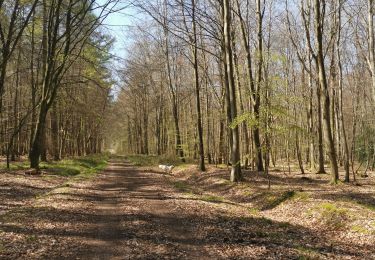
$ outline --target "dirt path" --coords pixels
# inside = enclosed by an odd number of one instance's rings
[[[112,162],[108,168],[94,184],[85,188],[85,192],[89,192],[93,199],[86,202],[90,204],[92,214],[98,216],[100,220],[91,230],[96,229],[96,234],[92,234],[92,238],[86,241],[86,251],[78,258],[98,259],[171,258],[185,257],[191,259],[204,259],[209,257],[196,240],[194,234],[195,227],[194,222],[189,222],[183,219],[181,209],[177,204],[173,203],[174,193],[170,186],[166,184],[166,178],[161,174],[157,173],[143,172],[126,163]],[[72,190],[79,196],[83,195],[81,189]]]
[[[112,161],[107,169],[93,180],[60,188],[38,199],[34,206],[24,207],[8,216],[0,227],[6,236],[0,246],[0,258],[9,259],[222,259],[304,259],[304,255],[314,259],[371,259],[372,255],[366,255],[366,249],[354,248],[342,241],[333,241],[304,227],[276,221],[259,216],[250,215],[248,208],[242,205],[223,201],[211,201],[199,195],[179,191],[171,184],[171,179],[160,173],[138,169],[123,161]]]

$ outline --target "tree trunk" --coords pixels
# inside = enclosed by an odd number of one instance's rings
[[[229,92],[228,94],[230,99],[230,116],[229,121],[232,122],[237,116],[237,110],[236,95],[234,77],[233,60],[231,38],[231,11],[230,7],[229,0],[224,0],[223,4],[224,24],[224,41],[226,60],[227,67],[226,68],[228,74]],[[239,132],[238,125],[232,126],[232,163],[231,178],[230,178],[232,182],[237,182],[242,180],[242,177],[240,161]]]
[[[339,177],[335,146],[332,134],[331,122],[330,105],[330,98],[325,68],[324,61],[323,38],[323,25],[321,11],[321,4],[320,0],[315,0],[315,21],[316,43],[318,52],[316,58],[317,65],[319,72],[319,81],[322,89],[323,99],[324,130],[327,143],[329,151],[329,155],[331,167],[332,183],[337,183]],[[323,9],[325,9],[325,2],[323,2]]]
[[[36,169],[40,168],[39,167],[39,162],[43,147],[43,134],[45,127],[48,108],[46,102],[42,102],[41,105],[37,124],[36,125],[35,135],[34,135],[32,144],[29,155],[30,163],[30,167]]]
[[[196,98],[197,120],[198,141],[199,151],[199,167],[200,171],[205,171],[204,150],[203,136],[202,117],[201,112],[200,89],[199,76],[198,59],[197,32],[196,28],[195,11],[195,0],[192,0],[192,12],[193,34],[193,55],[194,77],[195,81],[194,82]]]

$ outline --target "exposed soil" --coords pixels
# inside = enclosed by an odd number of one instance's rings
[[[16,174],[3,174],[0,178],[0,259],[7,259],[375,259],[373,233],[361,234],[360,238],[356,237],[340,237],[344,232],[342,227],[319,229],[319,218],[315,216],[316,212],[311,212],[311,221],[305,223],[307,218],[301,211],[307,203],[305,198],[270,202],[268,207],[253,210],[258,204],[267,205],[262,200],[263,192],[258,192],[258,198],[248,196],[248,200],[241,201],[239,193],[250,192],[252,188],[243,184],[233,186],[225,182],[224,173],[220,170],[216,176],[211,172],[201,176],[189,174],[190,179],[182,172],[174,176],[166,175],[155,170],[137,168],[120,160],[111,162],[107,169],[92,180],[68,185],[64,185],[64,179],[54,177],[49,178]],[[373,211],[369,210],[363,218],[372,225]],[[367,199],[367,203],[373,203],[373,193],[360,193]],[[303,183],[298,186],[289,185],[287,190],[296,189],[307,184]],[[330,196],[337,196],[336,191],[332,191]],[[318,200],[309,196],[308,200]],[[328,192],[324,191],[325,196],[329,196]],[[317,185],[323,185],[318,181]]]

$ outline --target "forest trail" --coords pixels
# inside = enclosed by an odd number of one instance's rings
[[[288,204],[288,209],[277,214],[278,209],[254,211],[248,204],[225,199],[185,185],[176,175],[167,175],[151,168],[133,166],[122,157],[118,157],[110,162],[107,168],[94,178],[68,183],[49,189],[41,189],[55,180],[50,176],[43,179],[39,177],[14,176],[12,185],[15,189],[8,189],[10,184],[3,183],[4,191],[10,192],[8,198],[15,198],[14,194],[22,195],[22,207],[19,201],[14,201],[16,206],[0,217],[0,259],[190,259],[374,259],[374,250],[366,244],[360,245],[333,238],[331,233],[308,227],[283,218],[293,204]],[[219,189],[220,184],[214,184],[213,189]],[[294,206],[292,214],[298,214]],[[199,177],[207,178],[208,174]],[[253,195],[258,197],[260,192]]]
[[[89,238],[84,242],[86,248],[78,258],[89,259],[113,259],[174,258],[185,257],[189,259],[204,259],[209,257],[194,238],[194,222],[182,222],[183,211],[168,199],[173,197],[173,191],[166,186],[164,176],[159,173],[143,172],[124,162],[111,162],[109,166],[91,186],[87,186],[83,191],[91,194],[87,202],[92,208],[85,208],[92,214],[99,217],[100,221],[93,223],[94,227],[88,226],[87,234]],[[71,191],[78,196],[82,196],[82,189],[79,188]]]

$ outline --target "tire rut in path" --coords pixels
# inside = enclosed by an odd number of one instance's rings
[[[89,202],[91,212],[96,216],[99,223],[94,223],[94,228],[86,231],[90,234],[85,242],[87,246],[77,258],[82,259],[207,259],[206,254],[194,237],[195,224],[180,217],[184,209],[175,205],[169,198],[173,198],[173,191],[166,184],[165,176],[161,174],[141,171],[125,163],[111,162],[106,170],[90,185],[85,188],[93,195]]]

